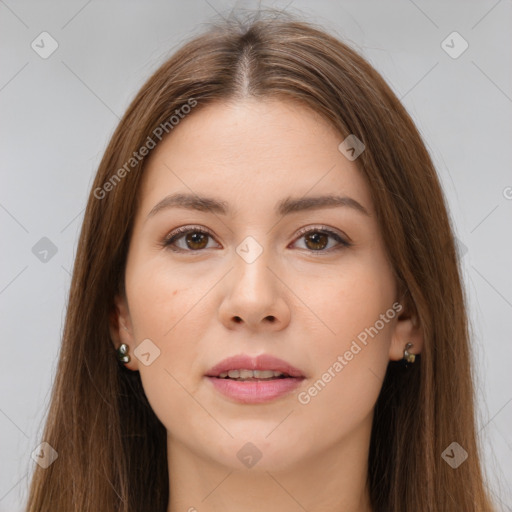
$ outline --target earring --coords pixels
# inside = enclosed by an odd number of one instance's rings
[[[127,344],[123,343],[118,347],[117,352],[117,356],[119,361],[123,363],[127,363],[130,362],[130,357],[128,354],[127,356],[129,348]]]
[[[407,343],[404,350],[403,357],[403,361],[405,361],[405,367],[407,367],[409,362],[410,363],[414,363],[415,361],[416,355],[412,353],[409,352],[409,349],[414,345],[411,343]]]

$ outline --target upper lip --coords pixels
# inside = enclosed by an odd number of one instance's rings
[[[244,369],[251,370],[269,370],[278,371],[293,377],[301,378],[305,377],[301,371],[285,361],[269,354],[263,354],[253,357],[244,354],[240,354],[226,358],[211,368],[206,374],[206,376],[213,377],[218,377],[220,373],[227,372],[230,370]]]

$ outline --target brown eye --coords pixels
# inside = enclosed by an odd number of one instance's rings
[[[184,236],[185,242],[189,248],[194,250],[201,249],[205,248],[208,242],[208,236],[203,233],[196,232],[192,232],[187,234]]]
[[[336,250],[351,246],[352,244],[343,238],[338,233],[326,228],[302,229],[296,243],[300,240],[304,240],[304,246],[303,248],[313,253],[315,252],[320,253],[329,253]],[[331,243],[332,239],[335,243]]]
[[[209,239],[213,238],[209,232],[202,228],[183,227],[178,229],[177,229],[167,236],[162,245],[171,250],[177,252],[198,252],[204,249],[208,248]]]
[[[315,250],[321,250],[325,248],[328,244],[329,236],[324,233],[317,232],[313,232],[305,235],[306,245],[308,249]]]

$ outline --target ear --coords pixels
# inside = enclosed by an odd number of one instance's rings
[[[405,346],[409,343],[413,345],[407,350],[413,354],[420,354],[423,349],[423,330],[420,324],[417,314],[411,310],[411,308],[405,307],[399,314],[393,331],[389,354],[389,360],[399,361],[403,358]]]
[[[128,347],[128,355],[130,356],[130,360],[128,363],[124,363],[124,366],[135,371],[139,369],[138,363],[138,359],[134,356],[133,352],[136,346],[126,297],[123,295],[116,295],[114,299],[114,307],[109,316],[109,327],[111,339],[116,350],[124,342]]]

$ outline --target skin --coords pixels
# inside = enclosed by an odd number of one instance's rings
[[[246,99],[212,104],[187,116],[152,152],[143,179],[125,273],[126,296],[116,296],[116,313],[110,325],[114,346],[127,343],[132,360],[125,366],[140,373],[147,399],[168,431],[168,454],[171,498],[167,512],[263,510],[270,512],[371,511],[366,483],[368,454],[373,412],[389,360],[401,360],[406,343],[413,342],[413,353],[421,353],[422,335],[416,319],[403,312],[388,322],[335,376],[306,405],[298,401],[298,393],[307,391],[350,347],[358,334],[374,324],[398,300],[397,287],[380,232],[368,188],[356,165],[337,149],[343,138],[324,120],[304,106],[288,101]],[[307,375],[298,390],[272,401],[256,405],[238,403],[218,393],[203,375],[225,357],[243,353],[254,356],[265,352],[286,360]],[[334,193],[355,198],[370,214],[345,206],[297,212],[281,217],[273,209],[281,199]],[[164,209],[147,219],[149,211],[167,195],[178,192],[220,198],[237,213],[229,216],[179,208]],[[181,253],[162,246],[161,241],[177,227],[197,224],[213,232],[211,237],[175,241]],[[331,236],[316,242],[296,233],[305,226],[317,233],[319,225],[330,229],[352,243],[346,248]],[[148,337],[161,353],[148,367],[133,355],[135,348]],[[235,250],[250,235],[264,250],[250,265]],[[254,444],[263,456],[251,469],[242,464],[236,454],[248,441]]]

